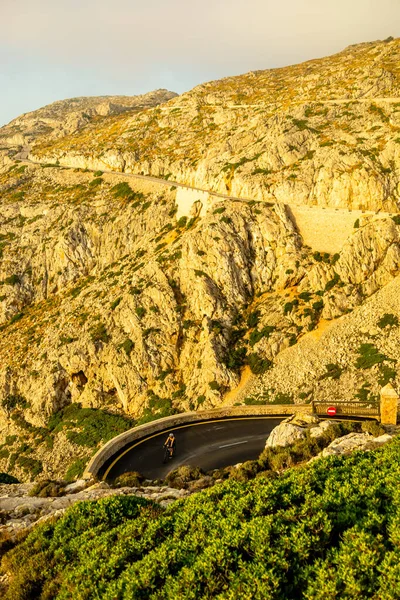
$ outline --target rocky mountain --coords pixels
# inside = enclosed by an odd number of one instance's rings
[[[398,208],[399,197],[400,115],[400,39],[389,39],[385,42],[362,44],[348,48],[337,55],[285,68],[254,72],[204,84],[166,104],[122,120],[119,128],[106,121],[100,129],[79,132],[71,138],[57,141],[47,140],[33,151],[33,156],[52,162],[75,166],[108,169],[166,177],[201,188],[253,199],[296,204],[394,211]]]
[[[76,132],[93,124],[97,127],[104,117],[108,117],[108,123],[119,120],[109,118],[113,116],[132,114],[158,105],[178,95],[166,90],[157,90],[143,95],[130,97],[124,96],[78,97],[55,102],[38,110],[24,114],[0,129],[0,154],[13,155],[13,150],[41,141],[58,139]]]
[[[383,384],[398,380],[400,227],[398,211],[400,155],[400,39],[352,46],[338,55],[282,69],[258,72],[204,84],[181,96],[162,91],[131,99],[81,99],[59,103],[24,116],[0,130],[3,166],[0,171],[0,468],[23,478],[63,476],[69,468],[76,474],[101,441],[136,423],[175,412],[238,402],[293,402],[344,398],[372,402]]]

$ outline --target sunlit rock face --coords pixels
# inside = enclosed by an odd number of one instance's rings
[[[41,460],[48,476],[61,473],[69,457],[82,458],[87,454],[61,426],[54,435],[57,443],[51,448],[44,442],[49,419],[71,403],[144,419],[180,411],[246,402],[304,402],[334,398],[372,401],[383,384],[398,378],[400,223],[398,216],[400,152],[399,40],[352,46],[338,55],[283,69],[257,72],[205,84],[181,96],[162,90],[139,97],[83,98],[60,102],[23,116],[0,130],[0,444],[0,470],[7,470],[21,440],[28,435],[33,456]],[[129,177],[130,173],[157,176],[161,181]],[[175,182],[201,188],[199,192],[176,187]],[[14,463],[11,470],[24,478],[24,470]]]

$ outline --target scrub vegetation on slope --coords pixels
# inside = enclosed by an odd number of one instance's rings
[[[398,598],[400,594],[399,550],[400,546],[400,438],[396,439],[382,450],[317,460],[307,467],[293,469],[278,477],[259,477],[248,483],[230,481],[176,503],[165,510],[152,503],[133,497],[119,497],[93,503],[87,502],[76,505],[59,521],[36,528],[27,539],[3,558],[2,568],[11,575],[11,583],[5,598],[9,600],[80,599],[101,598],[105,600],[148,598],[155,599],[242,598],[287,600],[302,599],[372,598],[382,600]]]

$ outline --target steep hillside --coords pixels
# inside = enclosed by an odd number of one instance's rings
[[[140,114],[123,118],[117,127],[106,122],[95,132],[87,130],[56,142],[48,141],[34,148],[31,154],[38,159],[74,166],[103,168],[168,177],[177,181],[242,197],[297,204],[396,211],[399,199],[400,114],[400,39],[351,46],[337,55],[285,68],[254,72],[204,84],[166,104]]]
[[[400,39],[354,46],[335,56],[289,68],[259,72],[206,84],[172,100],[169,92],[160,91],[135,99],[79,100],[80,111],[94,111],[89,120],[60,129],[76,112],[70,102],[58,103],[17,119],[23,139],[10,137],[10,126],[0,130],[5,146],[0,179],[0,468],[22,477],[61,475],[78,460],[77,470],[104,439],[137,423],[178,411],[238,402],[288,402],[334,398],[372,400],[383,384],[398,378],[400,226],[397,179],[400,166],[400,89],[398,75]],[[337,251],[323,252],[306,244],[308,239],[293,204],[307,204],[309,228],[323,221],[330,238],[338,237]],[[178,187],[164,179],[168,177],[227,193],[224,198]],[[370,208],[371,213],[324,211],[324,207]],[[129,176],[128,170],[161,176],[161,181]],[[51,115],[51,131],[42,129],[47,115]],[[347,226],[339,232],[341,214]],[[30,157],[42,165],[25,159],[30,146]]]
[[[2,572],[9,577],[9,587],[3,597],[7,600],[35,600],[39,598],[102,598],[106,600],[142,598],[195,600],[199,598],[274,600],[334,600],[338,598],[396,600],[399,596],[399,524],[400,444],[398,438],[381,450],[317,460],[307,467],[291,469],[283,475],[268,471],[248,483],[230,481],[176,502],[165,509],[156,504],[134,496],[108,498],[97,502],[79,502],[60,518],[40,525],[18,546],[5,555],[2,562]]]
[[[11,156],[22,147],[45,140],[57,139],[76,132],[94,123],[97,127],[103,118],[124,114],[131,115],[136,112],[150,108],[167,101],[178,94],[165,90],[158,90],[142,95],[130,97],[124,96],[78,97],[55,102],[38,110],[22,115],[0,129],[0,157]]]

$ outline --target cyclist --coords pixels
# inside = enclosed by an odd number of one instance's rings
[[[175,451],[176,446],[176,442],[175,437],[173,433],[170,433],[167,438],[164,444],[164,448],[169,451],[168,452],[170,458],[172,458]]]

